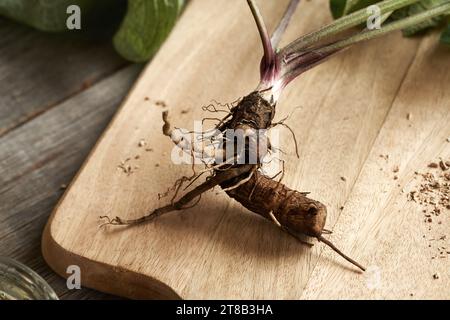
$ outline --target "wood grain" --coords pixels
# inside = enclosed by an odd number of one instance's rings
[[[69,292],[64,282],[47,267],[40,254],[40,238],[48,216],[63,192],[61,185],[69,183],[99,136],[106,126],[140,71],[140,66],[131,66],[105,79],[92,87],[60,104],[0,138],[0,254],[15,258],[31,267],[47,280],[57,293],[65,298],[77,297],[105,297],[105,295],[94,294],[89,291],[77,292]],[[39,89],[34,94],[39,95]]]
[[[414,172],[432,172],[427,166],[431,161],[450,158],[450,144],[446,140],[450,135],[450,93],[446,84],[450,81],[450,63],[449,56],[450,50],[437,46],[438,35],[434,34],[423,40],[419,49],[417,56],[406,77],[349,198],[345,209],[338,222],[332,239],[352,250],[354,255],[366,261],[370,269],[364,277],[342,272],[339,268],[329,262],[332,257],[328,252],[313,272],[302,298],[322,298],[409,299],[413,297],[420,299],[449,299],[450,268],[449,257],[433,259],[435,248],[430,249],[430,239],[438,239],[443,235],[447,236],[450,229],[449,211],[444,212],[443,216],[435,219],[435,224],[424,223],[422,208],[414,202],[407,202],[406,194],[418,185]],[[394,180],[393,166],[399,166],[398,180]],[[380,158],[379,154],[389,155],[389,163]],[[445,240],[439,246],[448,247],[449,241]],[[438,274],[440,279],[433,279],[433,274]],[[408,113],[412,115],[410,121],[406,120]],[[440,170],[434,170],[434,174],[438,174]]]
[[[343,289],[345,276],[360,281],[365,277],[336,255],[331,255],[319,244],[310,249],[303,246],[270,224],[245,210],[218,190],[208,193],[197,207],[163,217],[150,224],[107,231],[99,229],[99,215],[138,217],[168,200],[158,201],[158,193],[163,192],[180,176],[189,172],[189,166],[174,165],[170,159],[172,143],[161,135],[161,109],[154,104],[154,100],[165,100],[170,107],[177,126],[192,127],[194,121],[206,116],[200,107],[214,99],[227,103],[251,91],[257,84],[261,50],[256,30],[245,2],[196,0],[191,2],[165,45],[144,72],[114,120],[104,134],[48,222],[43,238],[43,252],[47,261],[56,272],[64,276],[67,265],[76,264],[81,267],[83,285],[131,298],[250,298],[258,299],[301,298],[319,292],[315,297],[326,297],[336,292],[341,298],[354,295]],[[396,112],[400,97],[408,97],[408,76],[420,71],[418,61],[425,60],[423,51],[431,50],[428,41],[417,51],[419,40],[402,39],[399,33],[357,47],[310,71],[292,84],[282,97],[277,108],[279,118],[290,114],[289,123],[294,129],[301,148],[300,160],[288,154],[286,184],[298,190],[312,192],[311,196],[329,207],[328,227],[336,230],[333,240],[343,249],[365,263],[372,263],[374,242],[364,245],[369,225],[356,233],[354,223],[363,224],[367,221],[358,207],[377,207],[380,215],[384,210],[383,202],[377,201],[378,188],[369,188],[373,183],[382,185],[392,180],[371,180],[370,164],[381,141],[395,148],[388,140],[377,137],[386,130],[383,123],[398,123],[400,114]],[[287,35],[285,42],[332,19],[323,8],[327,1],[302,2]],[[273,27],[288,1],[265,1],[260,5],[269,27]],[[116,167],[126,158],[132,158],[130,165],[140,167],[129,176]],[[391,214],[386,221],[392,229],[400,230],[404,227],[396,219],[398,215]],[[291,136],[286,132],[281,137],[285,150],[293,150]],[[425,126],[442,126],[443,117],[427,118]],[[379,261],[390,254],[388,243],[377,251]],[[154,152],[145,152],[137,143],[144,138]],[[414,139],[414,132],[402,131],[398,139]],[[430,88],[421,98],[434,94],[443,95],[441,86],[434,91]],[[430,135],[430,143],[439,146],[444,142],[436,135]],[[429,104],[431,108],[445,108],[444,99],[441,104]],[[345,220],[350,214],[357,215],[357,222]],[[360,298],[369,297],[370,292],[358,293]],[[408,234],[418,238],[421,234],[410,230]],[[402,297],[401,291],[385,296]],[[340,207],[345,204],[347,209],[341,214]],[[433,295],[424,288],[423,295]],[[353,207],[346,201],[356,201]],[[449,297],[444,291],[439,297]],[[410,152],[411,159],[418,156]],[[416,263],[409,259],[406,264]]]

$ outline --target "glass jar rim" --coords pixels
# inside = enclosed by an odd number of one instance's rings
[[[23,291],[30,293],[29,299],[44,300],[58,300],[58,297],[49,284],[38,274],[30,268],[18,261],[8,257],[0,256],[0,278],[4,278],[15,286]],[[16,297],[12,294],[12,298],[20,299],[23,297]]]

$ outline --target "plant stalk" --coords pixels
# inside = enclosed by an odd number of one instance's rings
[[[287,56],[298,53],[304,49],[324,39],[361,24],[367,21],[367,19],[373,14],[367,11],[367,8],[363,8],[351,14],[344,16],[325,26],[313,32],[303,36],[294,41],[282,49],[281,51],[283,55]],[[380,13],[383,14],[408,6],[419,1],[420,0],[385,0],[376,4],[380,9]]]
[[[378,29],[371,30],[362,32],[345,39],[336,42],[313,51],[323,53],[332,52],[349,46],[363,41],[370,40],[375,38],[386,34],[393,31],[404,29],[410,27],[434,17],[438,16],[450,11],[450,0],[449,3],[440,5],[429,10],[397,21],[392,22]]]
[[[270,66],[273,62],[275,58],[275,53],[271,42],[270,37],[263,19],[259,10],[257,6],[253,0],[246,0],[250,8],[259,32],[264,52],[264,56],[263,59],[266,66]]]

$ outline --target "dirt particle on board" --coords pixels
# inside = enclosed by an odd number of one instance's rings
[[[140,155],[137,155],[133,158],[137,160],[140,159]]]
[[[393,179],[396,180],[398,179],[398,176],[396,175],[394,175]]]
[[[345,176],[341,176],[340,179],[345,182],[346,181],[347,181],[346,177]]]
[[[389,155],[387,154],[381,154],[379,155],[381,159],[382,158],[387,161],[389,160]]]
[[[65,190],[67,187],[67,185],[65,184],[61,184],[60,187],[61,190]]]
[[[150,100],[149,97],[144,97],[144,101],[149,101]]]
[[[450,138],[449,136],[446,140],[446,142],[449,142],[450,144]]]
[[[412,119],[412,114],[411,113],[407,113],[406,117],[408,121]]]
[[[155,165],[155,167],[159,167],[160,166],[157,162]]]
[[[138,169],[136,165],[134,168],[134,170],[130,163],[128,162],[132,159],[130,158],[126,158],[125,160],[121,161],[121,163],[116,167],[122,170],[121,171],[127,175],[127,176],[131,175],[134,171]]]
[[[396,164],[393,168],[393,172],[396,173],[400,172],[399,171],[399,166],[397,165]]]
[[[440,160],[439,164],[440,168],[444,171],[448,170],[449,166],[448,168],[447,161],[445,162],[442,160]]]
[[[423,173],[415,172],[416,182],[412,189],[407,195],[407,200],[415,202],[415,206],[420,206],[420,211],[423,216],[423,221],[426,225],[426,229],[429,234],[425,240],[428,242],[428,247],[433,252],[430,259],[441,259],[448,258],[445,247],[446,243],[441,243],[449,237],[441,234],[448,232],[448,227],[443,223],[450,218],[450,173],[447,167],[442,167],[441,162],[445,164],[445,160],[441,159],[438,161],[434,161],[428,164],[426,169],[422,171]],[[436,256],[436,249],[439,253]],[[442,235],[440,238],[437,233]]]
[[[146,148],[145,151],[148,152],[153,152],[153,149],[151,148]]]
[[[155,105],[160,107],[164,108],[168,105],[163,101],[161,100],[157,100],[156,102],[155,100]]]
[[[118,168],[120,168],[124,167],[126,163],[131,159],[129,158],[124,159],[126,160],[121,161],[119,165],[118,164]]]
[[[185,109],[183,109],[182,111],[181,109],[181,114],[185,114],[189,113],[189,110]]]
[[[432,276],[434,280],[438,280],[440,278],[438,273],[434,273],[436,274],[432,274],[434,275]]]
[[[133,173],[131,165],[119,165],[118,168],[120,168],[123,172],[129,176],[130,175]]]
[[[428,167],[431,168],[438,168],[438,164],[436,162],[432,162],[428,164]]]
[[[138,147],[143,147],[147,145],[147,142],[143,139],[141,139],[138,143]]]

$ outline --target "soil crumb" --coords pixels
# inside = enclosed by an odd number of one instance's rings
[[[138,147],[143,147],[147,145],[146,141],[143,139],[141,139],[138,143]]]
[[[168,105],[163,101],[161,100],[157,100],[156,102],[155,100],[155,105],[160,107],[164,108]]]
[[[446,164],[446,160],[441,159],[439,162],[432,162],[427,165],[427,169],[425,173],[415,172],[415,176],[418,182],[417,186],[407,194],[408,201],[412,201],[421,207],[420,211],[423,215],[423,221],[427,226],[427,230],[433,235],[423,236],[429,242],[428,246],[432,252],[431,259],[444,259],[449,257],[449,251],[446,243],[447,235],[442,234],[447,231],[440,226],[450,218],[450,173]]]

